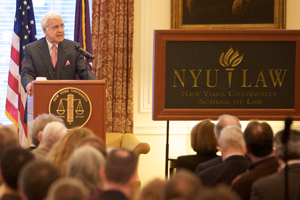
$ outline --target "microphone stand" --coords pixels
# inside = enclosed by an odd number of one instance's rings
[[[282,143],[284,146],[284,152],[285,170],[285,199],[288,200],[289,200],[288,180],[288,146],[290,131],[290,127],[292,123],[292,118],[288,117],[285,121],[285,128],[282,137]]]
[[[85,64],[86,76],[86,80],[90,79],[89,78],[88,69],[88,59],[89,58],[85,57]]]

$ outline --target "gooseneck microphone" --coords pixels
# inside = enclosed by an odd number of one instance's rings
[[[94,60],[95,56],[93,55],[81,48],[81,45],[77,44],[79,45],[77,45],[73,48],[76,48],[74,49],[82,53],[85,57],[89,59]]]

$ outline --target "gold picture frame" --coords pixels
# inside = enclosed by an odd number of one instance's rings
[[[203,0],[172,0],[171,1],[171,28],[174,29],[286,29],[286,0],[274,0],[274,11],[271,10],[273,17],[272,22],[266,20],[265,15],[255,14],[256,19],[255,23],[249,22],[244,22],[240,20],[239,22],[231,21],[228,18],[229,23],[226,22],[226,16],[221,18],[225,22],[215,22],[219,20],[217,19],[214,21],[214,17],[208,17],[211,16],[219,16],[220,12],[215,11],[216,15],[214,15],[214,12],[208,12],[208,9],[205,10],[202,15],[203,16],[207,17],[207,20],[199,14],[195,14],[196,12],[190,15],[192,8],[191,5],[187,11],[186,1],[190,1],[191,2],[195,1],[199,2]],[[217,7],[214,5],[208,8],[211,9],[213,9]],[[246,21],[249,21],[250,18],[245,17]],[[198,5],[197,10],[202,10]],[[185,19],[188,14],[189,20]],[[266,13],[265,10],[269,10],[264,8],[264,14]],[[243,2],[248,2],[248,0],[243,0]],[[251,2],[249,0],[248,6]],[[258,2],[262,4],[262,1]],[[256,9],[254,6],[252,9]],[[248,13],[254,13],[253,11]],[[238,0],[233,0],[234,2]],[[212,4],[212,1],[209,2]],[[241,7],[243,7],[244,3]],[[256,6],[261,7],[262,6]],[[209,13],[209,15],[206,14]]]

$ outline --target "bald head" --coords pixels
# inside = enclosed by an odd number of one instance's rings
[[[240,122],[238,118],[230,115],[224,114],[226,115],[221,115],[218,119],[218,121],[215,127],[214,128],[215,137],[218,138],[220,137],[221,130],[225,127],[232,125],[239,126],[237,127],[241,128],[241,126]]]

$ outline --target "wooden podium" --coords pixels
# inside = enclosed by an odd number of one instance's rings
[[[101,80],[49,80],[45,81],[33,81],[33,96],[29,97],[27,102],[28,110],[28,124],[39,115],[45,113],[51,113],[58,117],[63,119],[68,129],[79,126],[91,129],[94,133],[105,141],[106,125],[106,82]]]

